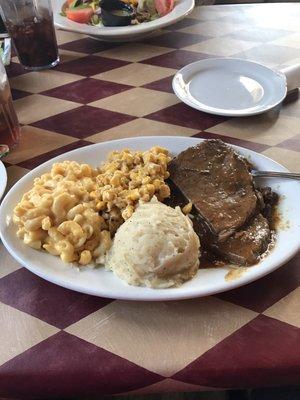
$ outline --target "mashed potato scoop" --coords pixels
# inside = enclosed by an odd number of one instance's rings
[[[177,287],[194,276],[199,268],[200,246],[199,238],[193,229],[191,220],[183,214],[179,207],[172,208],[161,203],[154,197],[150,203],[141,202],[133,214],[118,230],[115,236],[114,242],[107,256],[106,266],[120,278],[131,285],[152,287],[157,288]]]

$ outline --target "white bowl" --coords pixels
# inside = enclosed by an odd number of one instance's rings
[[[272,178],[260,182],[264,185],[271,186],[281,197],[279,211],[283,219],[274,248],[263,260],[256,265],[246,269],[243,274],[230,281],[225,279],[228,268],[216,268],[200,269],[195,277],[178,288],[160,289],[154,289],[130,286],[119,279],[111,272],[103,268],[91,269],[87,267],[77,268],[73,266],[64,264],[59,258],[42,251],[35,250],[27,246],[16,237],[16,225],[6,223],[6,216],[11,216],[15,205],[19,202],[23,194],[31,188],[34,179],[49,170],[54,161],[71,160],[88,163],[97,167],[107,156],[110,151],[128,148],[135,150],[146,150],[156,145],[166,147],[175,155],[189,147],[198,144],[202,139],[182,137],[166,137],[154,137],[132,138],[96,144],[68,152],[48,161],[30,172],[19,181],[9,192],[4,199],[0,209],[0,236],[5,246],[14,258],[32,272],[49,281],[64,287],[84,293],[105,297],[132,300],[171,300],[206,296],[225,291],[244,285],[272,272],[296,254],[300,247],[300,201],[300,183],[296,181]],[[287,171],[284,167],[272,160],[258,153],[237,146],[233,146],[238,152],[249,159],[260,170]]]
[[[61,0],[52,0],[52,4],[54,16],[54,23],[57,28],[69,31],[76,32],[92,36],[98,39],[109,41],[129,41],[149,35],[159,29],[172,24],[182,19],[192,12],[195,5],[195,0],[176,0],[175,7],[170,13],[165,16],[149,22],[142,23],[138,25],[119,27],[115,27],[93,26],[74,22],[60,15],[62,5],[65,1]]]

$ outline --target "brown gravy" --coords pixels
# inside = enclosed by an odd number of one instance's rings
[[[249,267],[250,269],[252,265],[247,267],[233,264],[221,259],[219,255],[215,254],[210,250],[202,247],[201,249],[200,268],[206,269],[211,268],[224,268],[228,269],[225,278],[226,281],[231,281],[237,279],[246,272]],[[262,255],[255,265],[260,262],[259,261],[270,253],[274,247],[276,236],[276,231],[281,230],[283,225],[287,226],[287,222],[283,223],[282,217],[278,209],[278,203],[271,206],[271,211],[268,216],[266,216],[269,222],[271,231],[271,240],[266,251]],[[172,184],[172,182],[167,182],[170,186],[171,190],[171,197],[167,200],[167,204],[173,207],[178,206],[182,208],[187,204],[186,200],[177,188],[177,187]],[[191,215],[192,221],[194,220],[193,215]]]
[[[269,220],[270,228],[274,231],[276,232],[280,230],[286,230],[290,228],[290,221],[284,219],[284,218],[279,210],[278,203],[277,205],[273,207],[271,218]]]
[[[225,280],[228,281],[233,281],[241,277],[248,269],[252,267],[244,267],[238,266],[240,267],[228,267],[229,269],[225,276]]]

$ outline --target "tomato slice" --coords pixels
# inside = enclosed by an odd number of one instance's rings
[[[163,16],[169,13],[174,7],[174,0],[155,0],[155,7],[157,11],[160,16]]]
[[[91,18],[94,13],[94,11],[91,7],[88,7],[84,8],[72,9],[68,9],[67,8],[66,13],[67,18],[75,22],[80,23],[85,23],[89,22]]]

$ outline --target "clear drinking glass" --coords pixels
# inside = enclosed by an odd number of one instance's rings
[[[17,116],[13,106],[12,98],[10,88],[5,70],[1,60],[0,61],[0,158],[6,155],[18,144],[20,136],[20,128]]]
[[[37,70],[49,68],[56,66],[59,62],[58,50],[53,21],[53,15],[50,0],[0,0],[0,12],[9,34],[13,40],[14,45],[21,64],[27,69],[32,70]]]

